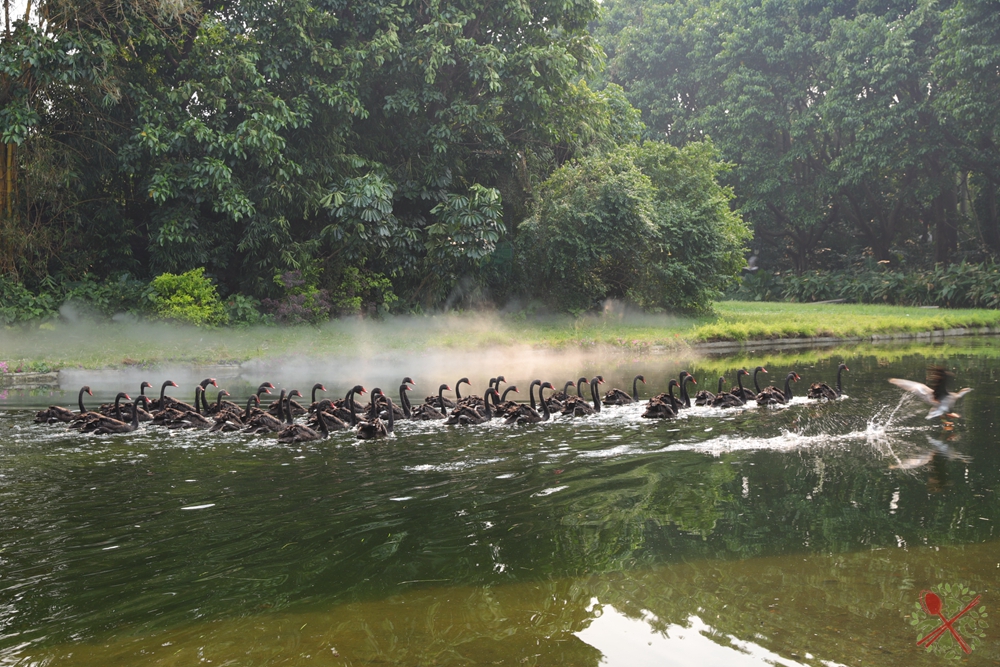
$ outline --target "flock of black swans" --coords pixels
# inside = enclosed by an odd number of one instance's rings
[[[603,406],[620,406],[639,402],[638,382],[646,383],[643,374],[634,376],[631,394],[615,387],[601,397],[598,388],[605,380],[599,374],[588,381],[586,377],[566,382],[560,392],[549,382],[534,380],[529,387],[529,403],[519,403],[507,398],[511,392],[519,393],[517,386],[507,386],[500,395],[503,376],[492,378],[483,396],[461,394],[461,384],[471,384],[467,377],[456,382],[454,401],[443,394],[452,387],[441,383],[436,395],[427,396],[417,407],[412,405],[407,394],[415,384],[409,376],[401,380],[398,406],[379,388],[372,389],[369,404],[355,402],[355,397],[367,393],[365,387],[355,384],[342,400],[317,399],[316,393],[328,391],[322,383],[313,384],[308,409],[293,399],[303,397],[299,390],[281,390],[278,399],[262,410],[260,397],[276,387],[264,381],[248,399],[244,408],[224,399],[230,393],[220,389],[213,404],[206,399],[207,386],[219,387],[215,378],[207,378],[195,387],[194,406],[165,394],[168,387],[179,387],[172,379],[162,383],[158,399],[151,399],[144,394],[151,384],[143,381],[135,403],[126,392],[119,392],[113,402],[92,411],[84,407],[84,394],[93,395],[89,386],[83,386],[78,393],[78,413],[57,405],[36,413],[35,423],[67,423],[70,429],[98,435],[134,432],[141,422],[170,429],[205,429],[212,432],[276,433],[279,443],[303,442],[327,438],[332,431],[353,430],[360,439],[376,439],[392,435],[396,420],[443,420],[445,425],[471,426],[498,419],[511,426],[549,421],[554,414],[570,417],[586,417],[600,412]],[[787,373],[783,388],[759,386],[758,374],[769,372],[761,365],[752,371],[753,390],[743,386],[743,378],[752,374],[745,369],[736,371],[737,387],[724,392],[725,377],[718,377],[717,393],[699,390],[692,401],[687,385],[698,383],[687,370],[668,382],[668,391],[649,398],[641,417],[652,419],[672,419],[693,404],[721,408],[739,408],[752,403],[764,407],[786,404],[793,398],[792,384],[802,379],[795,371]],[[889,381],[932,406],[926,419],[959,417],[952,410],[956,402],[972,389],[948,392],[945,384],[952,374],[939,365],[928,368],[928,384],[894,378]],[[842,373],[850,369],[842,362],[838,367],[835,388],[823,382],[812,383],[806,398],[818,400],[835,400],[842,396]],[[582,392],[589,383],[590,402]],[[295,421],[299,416],[307,416],[304,424]],[[543,393],[546,388],[554,391],[547,397]]]
[[[605,382],[601,375],[566,382],[560,392],[549,382],[534,380],[529,387],[529,403],[510,401],[508,395],[520,391],[513,385],[500,389],[507,382],[502,375],[491,379],[483,396],[461,394],[461,384],[471,384],[466,377],[456,382],[454,400],[443,395],[453,389],[442,383],[435,395],[427,396],[420,405],[412,405],[407,394],[416,383],[408,376],[400,383],[398,405],[378,387],[372,390],[367,404],[354,400],[368,391],[357,384],[340,400],[317,399],[317,392],[327,392],[323,383],[313,385],[308,408],[294,399],[303,397],[299,390],[281,390],[278,399],[262,410],[261,397],[276,388],[271,382],[262,382],[243,407],[225,399],[230,393],[220,389],[214,403],[205,398],[209,385],[219,388],[215,378],[207,378],[195,387],[194,405],[167,395],[167,388],[179,386],[172,380],[163,381],[158,398],[152,399],[144,394],[151,384],[142,381],[139,395],[134,402],[126,392],[119,392],[113,402],[89,411],[84,404],[84,394],[93,395],[88,385],[79,389],[78,412],[57,405],[36,413],[35,423],[66,423],[70,429],[99,435],[126,433],[137,430],[140,422],[169,429],[203,429],[213,432],[241,432],[257,434],[277,434],[278,442],[291,443],[324,439],[337,430],[353,430],[361,440],[391,436],[397,420],[442,420],[445,425],[469,426],[500,420],[509,425],[521,425],[548,421],[554,415],[582,417],[599,413],[603,407],[639,403],[638,382],[647,382],[642,374],[634,377],[631,394],[615,387],[601,397],[598,387]],[[737,387],[724,391],[725,378],[720,376],[716,393],[700,390],[692,398],[687,385],[698,383],[688,371],[681,372],[678,379],[670,379],[667,392],[648,398],[642,417],[652,419],[671,419],[693,404],[723,408],[737,408],[752,404],[767,406],[786,404],[792,399],[792,384],[802,379],[796,372],[787,373],[783,388],[759,386],[758,375],[769,371],[760,365],[752,373],[753,390],[743,386],[743,378],[752,374],[741,368],[737,373]],[[841,362],[834,388],[823,382],[812,383],[807,393],[809,399],[832,400],[842,397],[842,373],[849,368]],[[590,401],[582,393],[589,384]],[[549,396],[542,394],[547,389],[553,390]],[[304,424],[295,419],[304,416]]]

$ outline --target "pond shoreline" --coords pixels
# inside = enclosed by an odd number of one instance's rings
[[[929,342],[957,337],[1000,335],[1000,327],[987,326],[916,332],[890,333],[840,337],[832,336],[791,337],[738,341],[734,340],[692,343],[682,342],[676,345],[654,345],[647,347],[644,351],[657,355],[681,352],[700,356],[720,357],[738,353],[775,351],[830,347],[852,343],[865,343],[880,344],[904,342]],[[0,390],[25,390],[45,388],[60,388],[62,372],[58,370],[46,372],[0,373]],[[223,377],[236,377],[250,364],[260,361],[261,357],[253,357],[241,363],[203,363],[191,362],[183,365],[188,366],[193,370]],[[121,370],[111,367],[103,369],[94,369],[94,372]],[[79,369],[66,369],[72,372]],[[154,362],[151,367],[159,365]],[[177,362],[169,362],[175,366]]]

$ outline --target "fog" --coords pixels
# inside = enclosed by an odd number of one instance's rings
[[[134,394],[143,380],[153,383],[155,395],[164,379],[175,380],[181,387],[168,390],[172,395],[193,397],[195,383],[212,376],[237,399],[265,380],[281,388],[298,388],[305,395],[314,383],[324,383],[332,395],[341,395],[357,383],[371,389],[378,386],[395,398],[402,377],[409,376],[416,382],[415,396],[434,394],[441,383],[453,388],[459,378],[468,377],[472,386],[462,386],[463,393],[482,394],[490,378],[503,374],[509,384],[517,384],[526,400],[528,384],[536,378],[560,387],[568,380],[602,374],[618,386],[630,385],[633,372],[653,373],[663,379],[659,383],[649,376],[650,388],[666,389],[667,375],[675,375],[679,365],[661,352],[630,350],[627,346],[590,344],[589,335],[614,337],[618,331],[633,328],[675,329],[685,323],[684,319],[632,312],[610,303],[601,314],[583,318],[548,315],[526,318],[494,312],[485,313],[390,317],[384,320],[353,318],[338,320],[319,327],[276,327],[205,329],[120,317],[113,323],[98,323],[72,307],[64,307],[60,321],[31,330],[9,329],[0,331],[0,359],[29,371],[60,366],[59,388],[72,393],[87,383],[102,401],[120,390]],[[544,348],[522,342],[529,338],[546,341]]]

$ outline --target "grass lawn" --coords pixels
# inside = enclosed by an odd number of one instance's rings
[[[320,327],[269,327],[234,329],[200,329],[153,322],[94,324],[53,323],[35,327],[0,330],[0,359],[11,370],[49,370],[67,366],[92,368],[155,364],[159,362],[236,363],[250,359],[298,354],[310,356],[372,354],[382,350],[421,350],[429,348],[483,349],[507,346],[562,348],[606,346],[626,350],[647,350],[652,347],[682,348],[704,342],[828,336],[848,337],[969,327],[1000,326],[1000,311],[928,309],[869,305],[718,302],[712,315],[697,317],[613,313],[575,318],[563,316],[532,318],[521,316],[476,313],[394,318],[381,322],[366,320],[339,320]]]

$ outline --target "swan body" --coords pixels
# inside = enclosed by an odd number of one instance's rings
[[[318,412],[320,430],[317,431],[307,426],[295,423],[293,417],[291,406],[292,398],[301,395],[299,391],[292,389],[285,398],[285,415],[288,425],[278,433],[277,440],[282,443],[291,443],[313,441],[328,438],[329,432],[322,414]]]
[[[606,393],[603,400],[604,406],[613,405],[626,405],[638,401],[638,395],[637,382],[641,381],[644,385],[646,382],[643,375],[636,375],[633,379],[633,386],[631,395],[622,390],[613,388]]]
[[[786,377],[784,390],[781,390],[776,387],[772,386],[767,387],[756,396],[756,401],[759,406],[765,406],[781,404],[786,404],[793,398],[792,393],[791,382],[801,380],[800,376],[794,372],[789,372]]]
[[[94,435],[117,434],[135,431],[138,427],[139,419],[138,420],[139,409],[136,409],[132,411],[131,421],[127,422],[111,419],[104,421],[96,428],[92,431]],[[149,399],[144,395],[140,395],[136,400],[136,404],[141,403],[148,405]]]
[[[356,434],[357,438],[368,440],[388,437],[393,434],[394,426],[393,406],[390,398],[384,395],[380,388],[374,388],[371,393],[371,404],[375,406],[379,397],[383,398],[388,402],[387,415],[387,422],[376,416],[371,420],[359,423]],[[377,408],[373,407],[373,411]]]
[[[835,389],[823,382],[813,383],[810,387],[807,396],[811,399],[821,399],[834,400],[842,396],[842,372],[851,370],[843,363],[839,364]]]
[[[695,405],[702,406],[711,405],[718,395],[723,394],[723,385],[725,382],[725,377],[719,376],[718,383],[717,392],[713,394],[713,393],[707,390],[701,390],[696,393],[695,398]]]
[[[88,386],[84,386],[79,390],[78,397],[78,402],[79,412],[75,413],[68,409],[61,406],[54,405],[44,410],[37,412],[34,421],[40,423],[70,422],[75,418],[79,417],[88,413],[83,402],[83,393],[93,396],[92,389]]]
[[[734,408],[744,406],[746,402],[745,395],[746,390],[742,386],[742,377],[750,374],[746,369],[739,369],[737,372],[737,379],[738,389],[734,389],[730,392],[726,393],[720,391],[710,405],[719,408]]]
[[[415,420],[423,420],[421,421],[443,419],[447,416],[447,407],[454,407],[454,403],[443,396],[443,392],[452,390],[447,384],[441,384],[436,399],[436,403],[427,399],[435,399],[435,397],[427,397],[424,403],[411,410],[411,418]],[[446,405],[451,402],[451,406]]]

